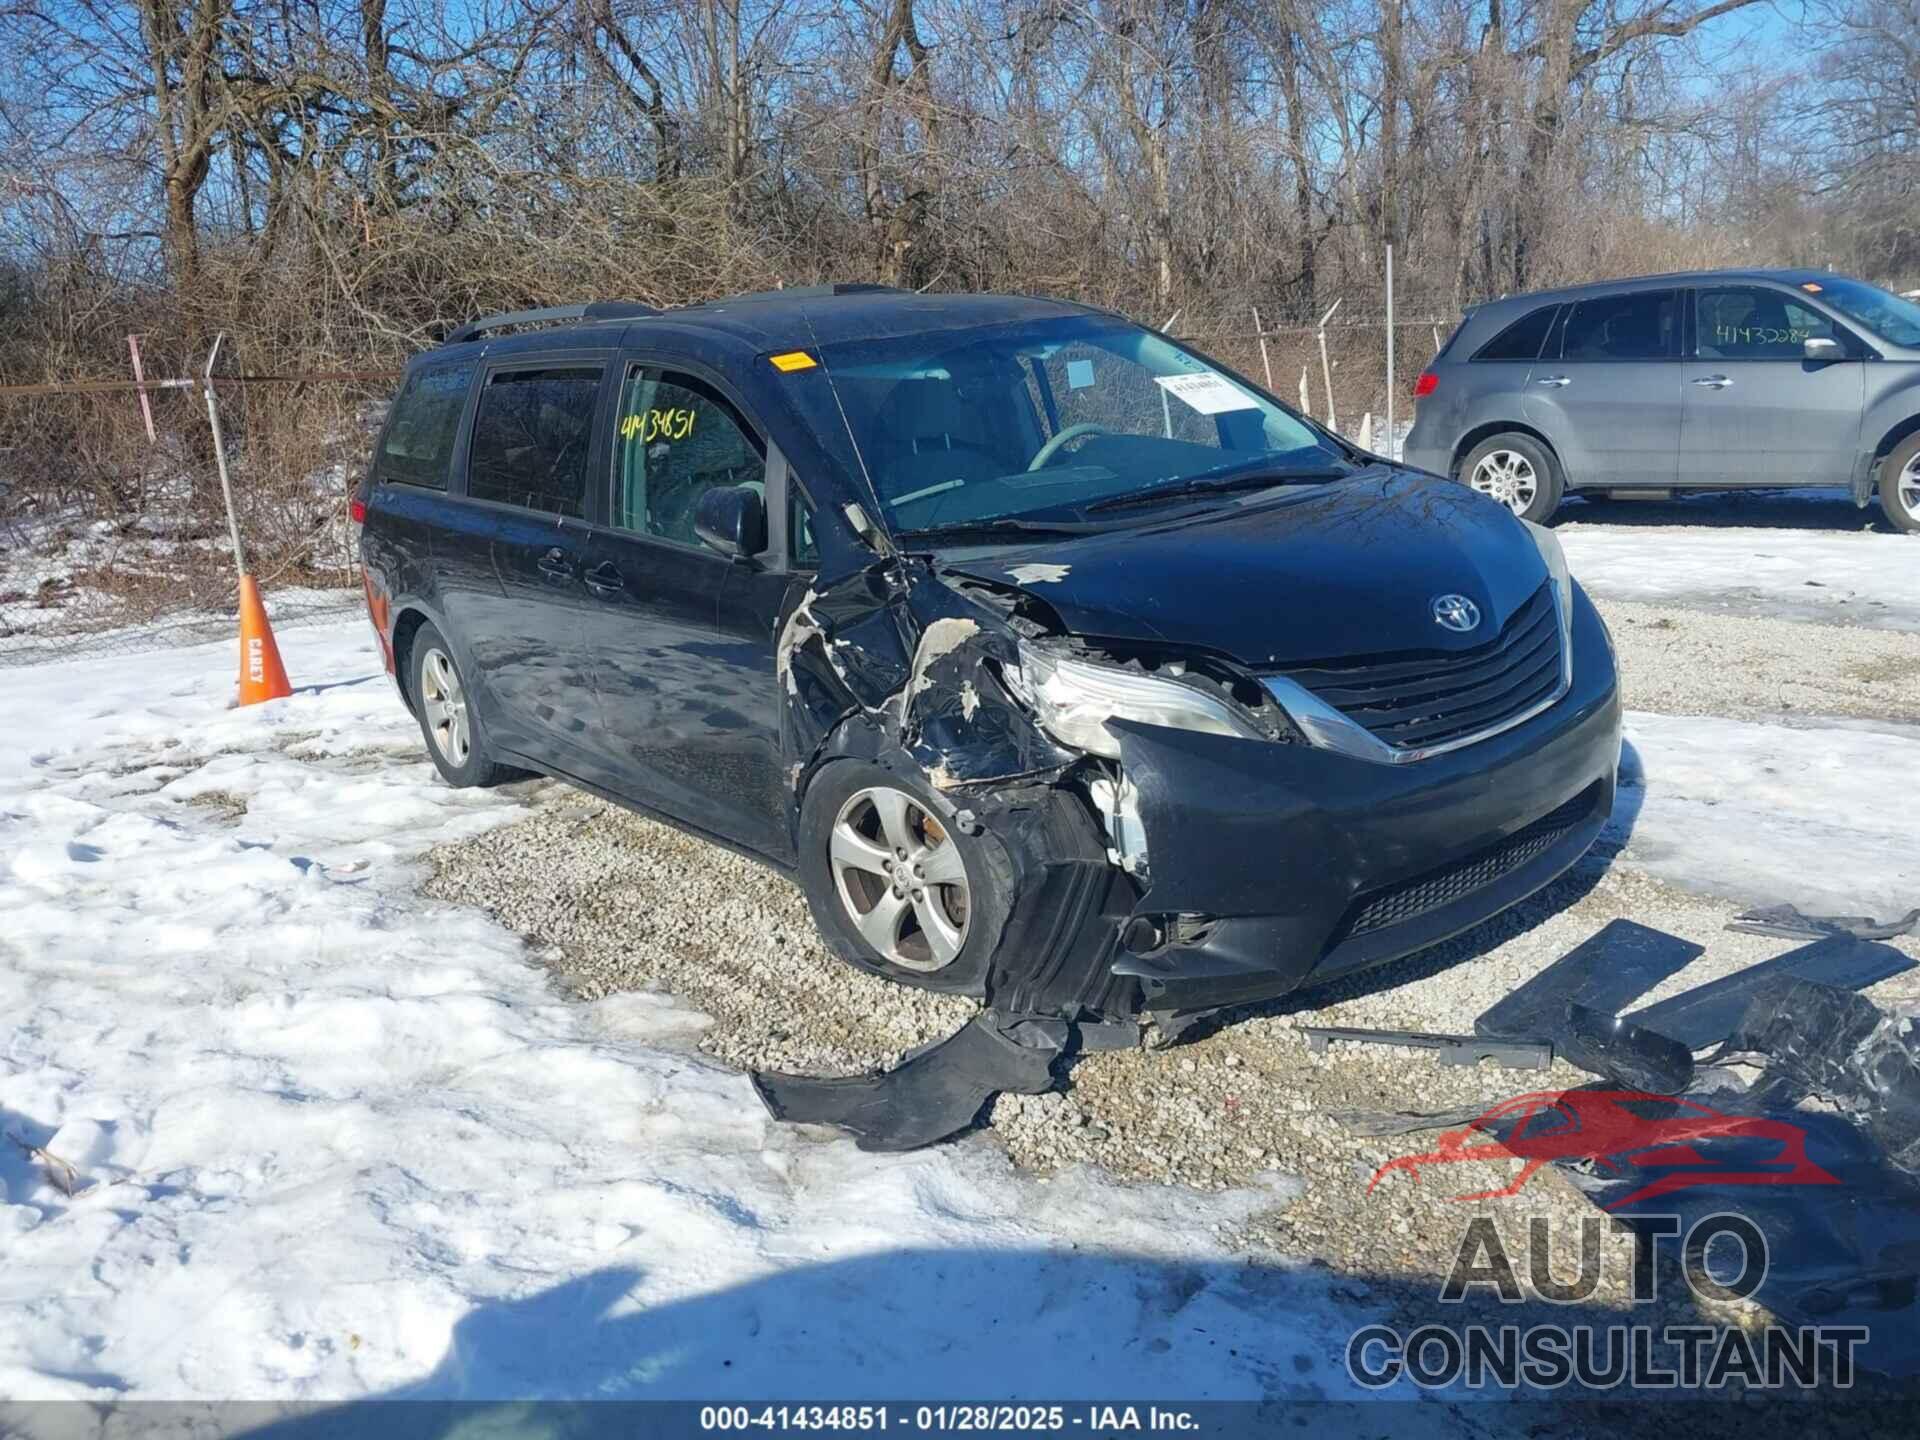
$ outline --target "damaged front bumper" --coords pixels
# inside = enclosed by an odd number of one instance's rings
[[[1461,932],[1526,898],[1570,867],[1590,846],[1611,812],[1619,757],[1621,714],[1611,645],[1591,602],[1575,591],[1572,686],[1559,702],[1521,726],[1457,751],[1405,765],[1383,765],[1303,744],[1276,744],[1120,722],[1122,772],[1133,791],[1151,879],[1114,972],[1139,979],[1148,1011],[1178,1014],[1263,998],[1395,959]]]

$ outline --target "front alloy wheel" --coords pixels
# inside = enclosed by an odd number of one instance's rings
[[[944,826],[908,794],[884,785],[857,790],[841,805],[831,829],[829,849],[836,896],[852,926],[886,962],[920,973],[934,973],[954,962],[966,940],[971,910],[971,889],[959,850]]]
[[[1541,480],[1532,460],[1515,450],[1497,449],[1480,458],[1469,478],[1471,488],[1504,504],[1516,515],[1524,515],[1534,504],[1540,493]]]

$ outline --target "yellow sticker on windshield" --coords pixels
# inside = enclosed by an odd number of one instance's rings
[[[805,352],[796,351],[770,356],[772,366],[783,372],[793,372],[814,368],[817,363],[815,359]]]

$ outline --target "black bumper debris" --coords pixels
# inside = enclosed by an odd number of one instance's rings
[[[1423,1032],[1307,1026],[1302,1027],[1313,1053],[1324,1053],[1330,1041],[1393,1047],[1397,1046],[1434,1051],[1443,1064],[1472,1065],[1488,1060],[1513,1068],[1545,1069],[1552,1063],[1553,1046],[1535,1041]]]
[[[1790,903],[1745,911],[1726,924],[1726,930],[1783,938],[1815,940],[1830,936],[1844,935],[1863,940],[1886,940],[1913,933],[1920,927],[1920,908],[1913,909],[1897,920],[1882,921],[1860,916],[1809,916]]]
[[[985,1011],[948,1038],[910,1054],[891,1071],[856,1077],[820,1078],[754,1071],[750,1078],[757,1093],[775,1120],[833,1125],[854,1133],[862,1150],[905,1151],[935,1143],[971,1126],[989,1101],[1000,1092],[1038,1094],[1053,1086],[1053,1067],[1068,1042],[1068,1027],[1059,1022],[1012,1023]]]

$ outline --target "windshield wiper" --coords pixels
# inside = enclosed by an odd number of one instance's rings
[[[1265,471],[1210,480],[1197,479],[1097,501],[1084,507],[1086,513],[1091,513],[1151,504],[1186,498],[1268,488],[1290,483],[1307,483],[1343,478],[1354,472],[1344,469],[1288,470]]]
[[[921,529],[902,531],[896,537],[903,542],[919,542],[931,540],[954,540],[978,536],[996,537],[1014,534],[1041,535],[1083,535],[1106,527],[1083,522],[1063,521],[1054,522],[1027,520],[1011,517],[975,520]]]

